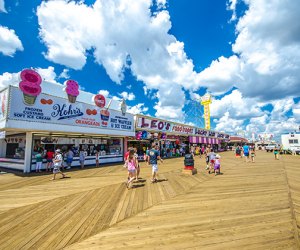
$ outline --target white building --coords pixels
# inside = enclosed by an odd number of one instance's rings
[[[285,151],[290,151],[295,152],[298,154],[300,154],[300,132],[289,132],[291,133],[282,134],[281,137],[282,149]]]
[[[134,118],[132,114],[126,113],[123,105],[121,110],[121,103],[118,101],[107,99],[99,94],[95,100],[95,95],[76,89],[77,85],[70,92],[79,94],[70,100],[65,85],[42,81],[35,82],[29,77],[24,80],[21,74],[24,83],[23,86],[19,82],[0,91],[0,166],[21,170],[24,172],[29,172],[35,169],[35,156],[39,150],[54,150],[58,148],[66,152],[70,148],[76,152],[72,166],[79,166],[79,158],[77,152],[79,148],[84,148],[87,153],[85,165],[95,164],[95,151],[101,151],[100,163],[122,162],[124,152],[127,146],[127,136],[135,136],[134,129]],[[46,158],[42,167],[45,168]],[[31,90],[32,95],[29,94]]]

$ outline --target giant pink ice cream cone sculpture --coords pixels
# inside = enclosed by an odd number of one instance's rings
[[[66,87],[65,90],[68,96],[68,99],[70,103],[75,103],[78,95],[79,95],[79,86],[77,82],[73,80],[67,80],[65,83]]]
[[[41,77],[38,73],[33,70],[29,69],[26,69],[22,71],[20,75],[21,81],[19,84],[19,87],[23,93],[23,99],[25,104],[28,105],[34,105],[37,97],[41,92],[42,89],[41,89],[40,85],[42,81]]]

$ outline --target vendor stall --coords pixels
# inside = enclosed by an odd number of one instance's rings
[[[21,81],[14,86],[10,86],[0,92],[0,101],[1,105],[0,120],[0,129],[4,134],[0,140],[1,148],[0,157],[6,159],[23,159],[24,163],[21,167],[11,164],[11,168],[21,169],[25,172],[29,172],[35,169],[35,154],[40,151],[53,150],[59,148],[64,152],[70,149],[74,152],[74,160],[71,166],[79,166],[78,153],[79,149],[84,149],[87,155],[85,165],[95,164],[95,152],[100,151],[100,163],[122,162],[124,150],[124,138],[130,136],[134,136],[134,122],[133,115],[126,112],[126,104],[113,100],[107,100],[103,95],[95,95],[83,91],[79,91],[79,86],[77,82],[69,80],[63,85],[42,81],[38,73],[30,69],[22,70],[20,77]]]

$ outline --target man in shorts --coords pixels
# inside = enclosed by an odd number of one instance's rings
[[[247,163],[249,160],[249,147],[246,143],[243,147],[243,152]]]
[[[150,165],[151,163],[152,167],[152,177],[151,182],[153,183],[158,181],[158,167],[157,162],[159,159],[162,163],[163,161],[160,156],[160,151],[159,153],[158,146],[154,143],[152,144],[152,148],[153,149],[149,150],[148,160]]]
[[[56,174],[59,173],[62,175],[62,178],[65,178],[65,175],[60,169],[62,165],[63,161],[63,159],[60,149],[57,149],[55,152],[55,156],[53,160],[54,165],[53,172],[53,178],[50,180],[55,180]]]

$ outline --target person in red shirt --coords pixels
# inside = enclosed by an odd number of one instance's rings
[[[46,172],[51,171],[51,169],[53,165],[54,152],[50,149],[49,149],[46,154],[47,163],[46,166]]]

